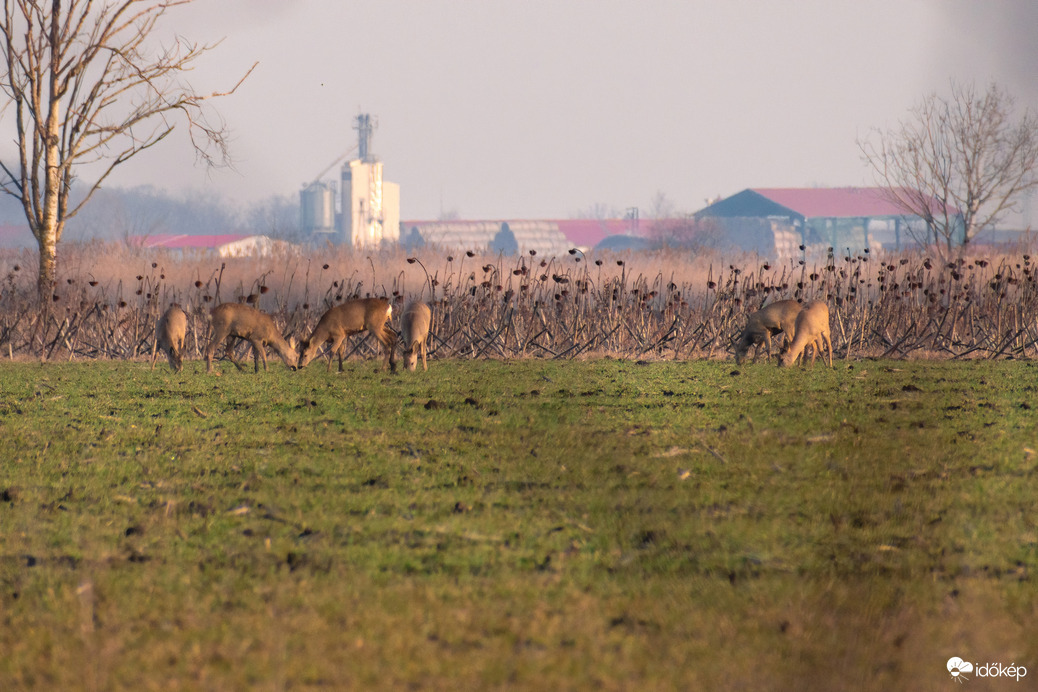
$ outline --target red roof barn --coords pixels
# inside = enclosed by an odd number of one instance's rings
[[[801,245],[827,245],[839,251],[854,252],[871,247],[901,248],[905,241],[907,224],[918,223],[918,218],[894,200],[883,187],[846,187],[841,188],[750,188],[708,206],[696,213],[696,219],[718,218],[725,227],[736,228],[738,218],[744,228],[748,219],[756,220],[756,228],[771,228],[791,231]]]

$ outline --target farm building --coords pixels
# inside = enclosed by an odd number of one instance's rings
[[[459,250],[488,251],[500,251],[510,254],[532,251],[546,255],[562,255],[574,247],[586,252],[611,235],[637,235],[637,220],[625,219],[573,219],[573,220],[407,221],[401,223],[400,240],[406,245],[428,244]]]
[[[857,252],[867,248],[899,249],[914,242],[908,224],[916,229],[919,217],[909,215],[880,188],[844,188],[759,188],[747,189],[709,205],[695,214],[697,220],[716,219],[723,228],[727,239],[744,250],[783,257],[796,256],[800,245],[833,247],[839,252]]]
[[[166,249],[184,252],[212,252],[221,257],[264,257],[272,255],[275,251],[284,250],[292,246],[288,242],[275,240],[263,235],[233,234],[203,235],[170,234],[151,234],[153,235],[135,236],[130,239],[130,243],[145,249]]]

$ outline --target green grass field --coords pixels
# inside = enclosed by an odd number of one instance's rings
[[[725,690],[944,690],[955,684],[944,667],[950,657],[1023,666],[1037,680],[1038,562],[1038,363],[1014,361],[934,362],[858,361],[804,371],[718,361],[640,363],[604,359],[581,362],[433,361],[427,373],[378,374],[375,362],[351,362],[345,374],[328,374],[322,361],[295,373],[272,361],[269,373],[238,373],[225,361],[214,378],[195,360],[180,374],[138,362],[0,363],[0,690],[680,689]],[[972,689],[1026,689],[1027,683],[972,679]]]

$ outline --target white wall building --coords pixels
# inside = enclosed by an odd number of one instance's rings
[[[341,192],[343,242],[356,248],[377,247],[384,241],[395,242],[399,241],[399,209],[400,193],[398,184],[384,181],[382,161],[355,159],[343,166]]]

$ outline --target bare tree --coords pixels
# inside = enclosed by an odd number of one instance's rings
[[[983,228],[991,227],[1014,209],[1022,194],[1038,186],[1038,117],[1028,109],[1017,119],[1014,98],[1002,88],[992,83],[985,92],[978,92],[974,85],[952,84],[948,98],[932,92],[910,111],[911,115],[887,131],[874,130],[868,139],[857,141],[864,159],[890,197],[909,214],[919,216],[926,224],[926,238],[918,240],[951,253],[957,245],[967,246]]]
[[[195,44],[178,37],[160,47],[152,39],[159,22],[170,8],[194,0],[4,0],[0,29],[3,57],[2,88],[8,98],[0,123],[15,130],[19,161],[0,161],[0,190],[21,201],[28,224],[39,245],[39,288],[41,297],[49,294],[55,278],[57,245],[67,220],[75,215],[116,167],[170,135],[178,119],[185,121],[198,159],[210,166],[229,164],[227,127],[206,108],[206,100],[235,91],[200,95],[180,79],[196,60],[216,46]],[[75,168],[97,163],[100,172],[81,197],[70,198]]]
[[[663,190],[658,190],[653,197],[650,203],[648,211],[648,217],[655,220],[668,219],[674,217],[676,213],[674,204]]]
[[[251,205],[245,212],[245,225],[251,232],[263,234],[276,238],[297,241],[301,239],[299,202],[297,198],[287,195],[272,195]]]

